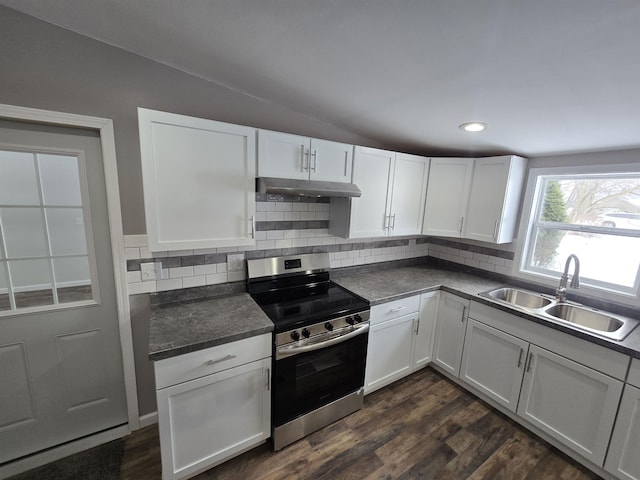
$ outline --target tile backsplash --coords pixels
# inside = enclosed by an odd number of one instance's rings
[[[240,271],[230,271],[227,260],[227,254],[243,254],[245,260],[254,258],[322,252],[330,253],[331,268],[361,265],[428,256],[429,248],[425,237],[406,237],[387,239],[380,238],[347,240],[328,234],[329,214],[329,199],[285,196],[281,195],[256,194],[256,245],[251,247],[230,247],[213,249],[164,252],[149,252],[146,235],[125,235],[125,248],[129,294],[149,293],[245,280],[245,267]],[[143,281],[139,264],[147,262],[161,262],[163,279]]]

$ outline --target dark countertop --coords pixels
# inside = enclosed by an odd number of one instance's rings
[[[230,295],[153,305],[151,315],[149,349],[149,359],[155,361],[266,333],[271,332],[274,328],[273,323],[247,293]]]
[[[624,340],[619,342],[590,334],[537,316],[520,309],[478,295],[479,293],[506,285],[506,283],[468,273],[424,266],[397,268],[332,278],[334,282],[344,287],[368,301],[372,306],[394,300],[440,289],[493,307],[529,320],[626,354],[640,360],[640,326],[631,332]]]

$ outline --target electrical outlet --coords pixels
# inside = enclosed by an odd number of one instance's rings
[[[142,280],[144,281],[153,280],[157,280],[162,278],[162,262],[149,262],[145,263],[140,263]]]
[[[244,253],[227,254],[227,268],[228,272],[239,272],[244,271],[244,261],[245,257]]]

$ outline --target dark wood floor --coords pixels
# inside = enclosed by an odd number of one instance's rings
[[[363,409],[275,453],[265,444],[195,477],[199,480],[310,479],[408,479],[575,480],[600,478],[571,460],[428,367],[366,397]],[[159,445],[156,425],[136,432],[126,439],[121,474],[123,480],[159,479],[161,475]]]

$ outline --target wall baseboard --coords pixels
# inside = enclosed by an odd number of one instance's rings
[[[139,427],[142,428],[155,424],[158,422],[158,418],[157,411],[151,413],[140,416],[139,423]]]

